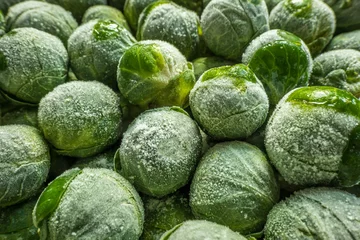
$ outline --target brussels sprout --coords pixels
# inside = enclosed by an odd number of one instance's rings
[[[336,17],[336,25],[337,29],[342,30],[350,31],[351,30],[355,30],[360,28],[360,17],[359,13],[360,9],[360,1],[354,0],[321,0],[323,1],[327,4],[334,10]]]
[[[330,41],[335,31],[335,22],[336,22],[334,13],[330,7],[319,0],[283,0],[271,11],[269,20],[271,29],[280,29],[285,30],[294,34],[301,38],[308,46],[312,56],[318,56]]]
[[[25,240],[38,240],[39,238],[38,233],[37,235],[37,230],[33,224],[32,217],[32,211],[36,203],[36,199],[27,201],[26,203],[16,205],[1,209],[0,214],[0,239],[5,240],[14,240],[18,239]]]
[[[149,197],[145,196],[142,198],[144,202],[145,213],[145,217],[144,230],[140,240],[159,240],[164,233],[179,224],[187,220],[194,219],[194,217],[189,206],[188,197],[184,193],[180,192],[176,192],[175,194],[159,199]]]
[[[128,99],[130,103],[141,106],[144,109],[163,106],[177,106],[186,107],[188,104],[188,95],[195,83],[195,79],[192,64],[187,62],[185,57],[180,52],[180,51],[170,44],[159,40],[148,40],[136,43],[129,48],[122,56],[119,63],[117,76],[118,86],[124,97]]]
[[[195,13],[172,2],[168,1],[158,1],[147,6],[141,14],[138,22],[137,37],[138,40],[145,40],[156,39],[168,42],[172,44],[182,52],[187,59],[191,59],[195,57],[200,47],[201,30],[199,17]]]
[[[6,113],[2,116],[1,125],[6,125],[19,124],[28,125],[33,127],[38,128],[38,122],[37,115],[38,109],[33,107],[21,107],[23,108],[16,109],[12,111]]]
[[[343,49],[339,50],[335,50],[324,53],[320,55],[314,59],[314,65],[313,72],[311,78],[310,85],[327,86],[331,86],[346,90],[350,92],[356,96],[356,97],[360,97],[360,51],[349,49]]]
[[[0,9],[0,37],[4,35],[5,33],[5,26],[6,26],[4,17]]]
[[[217,57],[204,57],[196,59],[193,61],[195,78],[198,79],[199,79],[202,74],[208,70],[212,68],[224,66],[229,65],[234,65],[235,63],[231,61],[227,60]]]
[[[116,93],[102,83],[96,82],[73,81],[60,85],[42,99],[39,105],[38,118],[39,126],[45,137],[55,148],[58,153],[62,155],[77,157],[86,157],[94,155],[100,152],[117,141],[120,135],[122,115],[120,107],[120,100]]]
[[[265,228],[265,239],[269,240],[290,239],[316,239],[320,240],[337,239],[360,239],[360,198],[346,192],[340,190],[327,188],[314,188],[297,192],[292,196],[276,205],[270,212]]]
[[[132,35],[125,28],[110,20],[93,20],[78,27],[70,37],[68,43],[68,49],[71,68],[78,79],[83,80],[96,80],[102,82],[115,90],[117,85],[116,76],[117,66],[120,58],[126,50],[136,41]]]
[[[197,240],[201,239],[212,240],[224,240],[222,239],[231,240],[246,240],[247,238],[229,229],[228,227],[211,222],[203,220],[190,220],[180,224],[176,226],[172,229],[165,233],[163,235],[159,240],[181,240],[185,239],[190,240]]]
[[[116,8],[122,11],[124,7],[126,0],[108,0],[108,4],[111,6]]]
[[[90,157],[77,159],[76,163],[71,167],[74,168],[78,168],[82,169],[87,168],[103,168],[111,170],[114,170],[114,158],[117,148],[113,148],[97,155]]]
[[[203,33],[206,44],[212,52],[219,56],[234,60],[240,60],[244,50],[250,41],[262,33],[269,30],[268,13],[265,1],[263,0],[240,0],[236,1],[230,0],[216,0],[209,3],[204,10],[201,17],[201,25],[203,29]]]
[[[33,211],[33,217],[34,225],[39,228],[40,235],[40,239],[133,239],[138,239],[142,233],[144,218],[144,212],[142,202],[139,196],[131,184],[115,172],[105,169],[86,169],[81,170],[79,169],[73,169],[67,171],[50,183],[40,196]]]
[[[329,44],[326,49],[327,51],[339,49],[352,49],[360,51],[360,30],[356,30],[356,31],[349,32],[340,34],[334,37]]]
[[[33,103],[35,104],[39,102],[41,98],[51,91],[57,86],[65,82],[68,70],[68,57],[66,49],[60,40],[56,37],[33,28],[21,28],[13,30],[0,38],[0,89],[8,98],[23,102]]]
[[[131,28],[135,31],[137,30],[138,24],[138,20],[142,12],[148,5],[157,1],[159,0],[127,0],[125,1],[124,10],[124,14]]]
[[[272,105],[276,105],[281,98],[288,92],[296,87],[307,86],[311,75],[312,67],[313,62],[308,48],[302,40],[293,34],[282,30],[271,30],[264,33],[250,43],[245,52],[242,59],[243,63],[247,64],[264,85],[265,90],[269,97],[270,103]]]
[[[48,146],[38,130],[36,128],[24,125],[10,125],[6,126],[0,126],[0,197],[0,208],[10,206],[27,199],[32,196],[35,195],[45,181],[47,177],[50,165],[50,158]]]
[[[0,3],[0,12],[1,10],[3,14],[6,15],[6,14],[8,10],[11,6],[24,1],[28,1],[26,0],[1,0]]]
[[[243,64],[239,64],[234,66],[227,66],[210,69],[202,75],[195,85],[190,94],[190,106],[194,117],[204,131],[214,139],[235,139],[248,137],[258,129],[264,122],[267,116],[269,105],[268,98],[261,83],[250,69]]]
[[[270,160],[287,182],[294,185],[307,186],[335,184],[342,186],[352,186],[360,182],[359,148],[360,120],[360,102],[350,93],[346,91],[331,87],[323,86],[315,87],[305,87],[296,89],[288,93],[278,104],[268,123],[265,135],[265,146]]]
[[[78,25],[76,21],[71,14],[61,7],[57,5],[51,4],[45,2],[33,1],[27,1],[15,5],[9,9],[6,19],[7,31],[17,28],[28,27],[32,27],[37,29],[51,34],[58,37],[63,42],[66,47],[67,41],[72,32],[76,29]]]
[[[98,19],[103,20],[111,20],[115,22],[119,25],[125,28],[130,32],[131,30],[124,16],[121,11],[115,8],[109,6],[103,5],[98,5],[91,7],[85,12],[83,17],[82,19],[82,23],[84,23],[89,22],[89,21]]]
[[[242,234],[249,234],[261,231],[266,221],[266,216],[271,209],[277,202],[279,198],[279,188],[272,169],[265,156],[258,148],[244,142],[233,141],[235,142],[226,142],[217,144],[204,155],[197,168],[191,184],[190,197],[190,205],[195,216],[199,218],[223,224]]]
[[[161,197],[174,192],[181,187],[187,184],[195,168],[201,154],[202,146],[202,139],[197,125],[188,115],[185,111],[177,107],[166,107],[146,111],[133,121],[125,133],[117,155],[115,159],[115,167],[124,177],[133,183],[137,190],[151,196]]]

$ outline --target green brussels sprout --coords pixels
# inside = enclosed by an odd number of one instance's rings
[[[198,58],[194,60],[193,61],[195,78],[198,79],[199,79],[202,74],[208,70],[212,68],[224,66],[234,65],[235,63],[231,61],[217,57],[201,57],[203,58]]]
[[[28,125],[33,127],[38,128],[38,121],[37,117],[38,109],[35,107],[20,107],[22,108],[15,109],[11,111],[6,113],[2,116],[1,125],[8,125],[17,124]]]
[[[323,53],[314,59],[314,66],[310,82],[311,85],[320,86],[331,86],[346,90],[350,92],[355,96],[359,98],[360,96],[360,51],[349,49],[342,49],[338,50],[335,50]]]
[[[359,29],[360,27],[360,17],[359,13],[360,9],[360,2],[356,0],[321,0],[330,6],[333,10],[335,12],[336,18],[336,25],[337,29],[342,31],[345,30],[347,31]]]
[[[126,0],[108,0],[108,4],[111,6],[116,8],[122,11],[124,7]]]
[[[146,111],[134,120],[124,134],[119,150],[115,159],[115,168],[127,179],[132,182],[138,191],[154,197],[161,197],[174,192],[181,187],[187,184],[194,171],[201,154],[202,146],[202,139],[197,125],[188,115],[185,111],[178,107],[166,107]]]
[[[352,49],[360,51],[360,30],[357,30],[349,32],[340,34],[334,37],[329,44],[326,49],[327,51],[341,49]]]
[[[72,33],[78,26],[76,21],[71,14],[61,7],[57,5],[51,4],[45,2],[33,1],[27,1],[15,5],[9,9],[6,19],[7,31],[17,28],[27,27],[31,27],[51,34],[58,37],[63,42],[66,47],[67,41],[69,37]]]
[[[265,0],[266,3],[268,8],[269,14],[273,8],[279,3],[283,0]]]
[[[1,10],[0,11],[0,37],[4,35],[5,33],[5,28],[6,26],[5,19]]]
[[[82,23],[84,23],[89,22],[89,21],[98,19],[103,20],[111,20],[115,22],[119,25],[125,28],[130,32],[131,30],[122,12],[116,8],[104,5],[95,5],[97,6],[90,7],[84,14],[82,19]]]
[[[171,0],[174,2],[179,5],[184,7],[195,12],[199,15],[201,15],[203,8],[203,4],[202,0]]]
[[[182,55],[180,51],[170,44],[159,40],[149,40],[136,43],[126,50],[120,60],[117,75],[118,86],[122,94],[131,104],[138,105],[144,109],[155,107],[168,106],[175,106],[186,107],[188,104],[188,96],[195,83],[195,78],[192,64],[187,62],[186,58]]]
[[[15,205],[0,210],[0,239],[5,240],[15,240],[19,239],[24,240],[38,240],[39,238],[38,233],[37,235],[37,230],[33,224],[32,217],[32,212],[34,207],[36,203],[36,199],[32,199],[24,203]]]
[[[191,240],[197,240],[201,239],[212,240],[224,240],[222,239],[231,240],[246,240],[247,238],[229,229],[228,227],[211,222],[203,220],[190,220],[180,224],[176,226],[172,229],[165,233],[163,235],[159,240],[184,240],[182,239]]]
[[[142,233],[144,218],[144,212],[142,202],[139,195],[128,181],[115,172],[107,169],[92,169],[86,168],[82,170],[77,169],[68,170],[50,183],[40,196],[33,211],[33,217],[34,225],[39,229],[40,239],[46,240],[65,239],[138,239]]]
[[[1,10],[3,14],[6,15],[8,10],[11,6],[24,1],[28,1],[26,0],[1,0],[0,3],[0,12]]]
[[[313,87],[305,87],[296,89],[290,92],[279,102],[268,123],[265,135],[265,146],[269,157],[272,163],[288,184],[303,186],[326,185],[352,186],[360,182],[359,146],[360,126],[360,102],[350,93],[346,91],[332,87],[324,86],[315,86]]]
[[[73,81],[60,85],[42,99],[39,105],[38,116],[39,126],[45,137],[52,145],[59,154],[67,156],[78,157],[88,157],[101,152],[119,139],[121,131],[122,113],[120,107],[120,100],[116,93],[102,83],[96,82]]]
[[[50,158],[48,146],[38,130],[34,127],[23,125],[10,125],[6,126],[0,126],[0,197],[0,209],[4,207],[10,206],[27,199],[35,195],[45,181],[49,172],[50,162]]]
[[[322,51],[331,40],[335,31],[336,20],[335,15],[331,8],[326,4],[319,0],[283,0],[271,11],[269,19],[271,29],[280,29],[285,30],[294,34],[301,38],[307,45],[312,55],[315,56],[321,53]]]
[[[191,209],[188,202],[188,197],[183,192],[179,191],[174,194],[165,197],[160,199],[153,198],[145,196],[142,198],[144,203],[145,213],[145,217],[144,230],[140,240],[159,240],[164,233],[179,224],[187,220],[194,219]]]
[[[142,12],[148,5],[157,1],[159,0],[127,0],[125,1],[124,10],[124,14],[131,28],[136,32],[136,31],[138,27],[138,20]]]
[[[7,97],[16,101],[25,102],[36,104],[40,101],[40,99],[57,86],[65,82],[68,70],[68,54],[63,44],[57,37],[33,28],[19,28],[11,31],[0,38],[0,89]]]
[[[242,59],[243,63],[248,65],[250,68],[264,85],[265,90],[269,97],[270,104],[274,106],[278,103],[281,98],[288,92],[296,87],[307,86],[310,78],[313,64],[312,58],[308,48],[302,40],[293,34],[282,30],[271,30],[264,33],[250,43],[245,52]]]
[[[117,89],[117,82],[116,77],[117,67],[119,60],[125,51],[127,49],[136,42],[136,41],[129,31],[111,20],[93,20],[82,25],[74,31],[74,32],[70,37],[68,43],[68,49],[70,60],[70,65],[72,70],[78,79],[83,80],[96,80],[105,84],[114,89]]]
[[[269,214],[265,229],[265,239],[269,240],[290,239],[316,239],[320,240],[337,239],[360,239],[360,198],[341,190],[326,188],[313,188],[297,192],[289,198],[281,202],[274,207]]]
[[[114,170],[114,158],[117,148],[111,148],[111,149],[97,155],[90,157],[77,159],[75,163],[72,167],[73,168],[78,168],[82,169],[87,168],[103,168],[111,170]]]
[[[199,50],[201,37],[201,30],[199,17],[195,13],[172,2],[168,1],[158,1],[147,6],[141,14],[138,22],[137,35],[137,40],[147,40],[156,39],[168,42],[172,44],[182,52],[187,59],[193,59]]]
[[[194,117],[201,127],[203,131],[215,139],[231,139],[246,138],[255,132],[265,121],[269,108],[269,102],[265,91],[261,83],[256,77],[254,73],[246,66],[242,64],[238,64],[233,66],[225,66],[208,70],[199,79],[190,93],[190,106]]]
[[[262,33],[268,31],[269,29],[268,13],[266,4],[264,0],[241,0],[237,1],[229,0],[216,0],[209,3],[204,10],[201,17],[201,25],[203,29],[203,33],[206,44],[211,51],[217,55],[230,59],[239,61],[245,49],[250,41]]]
[[[206,152],[197,168],[191,184],[190,197],[190,205],[194,214],[197,218],[204,219],[228,226],[231,229],[242,234],[249,234],[261,231],[266,221],[266,217],[271,208],[279,201],[279,187],[276,181],[274,173],[264,154],[256,147],[244,142],[235,141],[231,142],[226,142],[217,144]]]

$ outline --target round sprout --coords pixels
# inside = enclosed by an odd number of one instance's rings
[[[157,1],[159,0],[126,0],[124,8],[124,14],[131,28],[135,31],[137,30],[138,24],[138,20],[142,12],[148,5]]]
[[[328,5],[318,0],[284,0],[275,7],[271,12],[269,20],[271,29],[280,29],[285,30],[294,34],[301,38],[307,45],[312,55],[315,56],[321,53],[321,52],[331,40],[335,30],[335,22],[336,22],[334,13]]]
[[[329,44],[326,49],[327,51],[331,50],[344,49],[352,49],[360,51],[360,30],[356,30],[356,31],[349,32],[340,34],[334,37]]]
[[[159,240],[184,240],[182,239],[193,240],[203,239],[210,240],[219,240],[223,239],[230,240],[246,240],[247,238],[229,229],[228,227],[211,222],[203,220],[190,220],[180,224],[176,226],[172,229],[165,233],[163,235]]]
[[[11,125],[7,126],[0,126],[0,163],[1,167],[0,176],[0,208],[13,205],[35,195],[45,181],[49,172],[50,162],[50,158],[48,146],[38,130],[36,128],[24,125]]]
[[[6,17],[7,32],[15,28],[30,27],[46,32],[58,37],[63,42],[66,47],[67,41],[72,32],[76,29],[78,25],[76,21],[71,14],[61,7],[57,5],[51,4],[45,2],[33,1],[27,1],[15,5],[11,7]]]
[[[122,176],[123,176],[133,183],[137,190],[151,196],[161,197],[174,192],[181,187],[187,184],[195,168],[200,156],[202,148],[202,139],[198,128],[195,122],[181,108],[175,107],[166,107],[146,111],[133,121],[125,133],[115,161],[115,166]]]
[[[198,79],[199,79],[202,74],[208,70],[212,68],[224,66],[229,65],[234,65],[235,63],[231,61],[227,60],[217,57],[202,57],[204,58],[200,58],[193,60],[195,78]]]
[[[114,158],[117,148],[113,148],[97,155],[90,157],[77,159],[75,163],[72,167],[73,168],[78,168],[82,169],[87,168],[103,168],[111,170],[114,170]]]
[[[350,92],[356,96],[356,97],[360,97],[360,52],[355,50],[349,49],[343,49],[341,50],[335,50],[324,53],[320,55],[314,59],[314,66],[312,75],[310,80],[311,85],[327,86],[331,86],[346,90]]]
[[[277,183],[271,166],[268,162],[264,154],[256,147],[243,142],[234,141],[217,144],[205,154],[196,170],[191,186],[190,195],[190,205],[195,216],[198,218],[204,219],[228,226],[233,230],[244,234],[248,234],[261,231],[266,221],[266,216],[271,209],[277,202],[279,198],[279,188]]]
[[[244,0],[235,1],[231,0],[219,0],[215,1],[211,1],[204,10],[201,17],[201,25],[203,29],[204,39],[209,49],[217,55],[230,59],[236,60],[240,60],[244,50],[249,42],[260,34],[269,30],[268,15],[266,4],[264,0],[254,0],[250,1]]]
[[[55,148],[57,152],[63,155],[78,157],[86,157],[94,155],[100,152],[117,141],[120,135],[122,114],[120,107],[120,99],[111,89],[101,83],[95,81],[91,82],[75,81],[60,85],[42,99],[39,105],[38,117],[40,129],[42,130],[45,137]]]
[[[265,239],[271,240],[284,239],[316,239],[320,240],[335,239],[360,239],[360,198],[341,190],[326,188],[314,188],[297,192],[289,198],[276,205],[270,212],[265,228]]]
[[[343,186],[351,186],[360,182],[359,148],[358,140],[360,135],[360,102],[349,92],[332,87],[322,86],[318,87],[307,87],[299,88],[288,93],[278,104],[268,123],[265,135],[265,144],[268,155],[271,161],[288,184],[307,186],[330,184],[337,184]]]
[[[117,79],[119,88],[124,97],[128,99],[130,103],[141,106],[145,109],[153,107],[168,106],[177,106],[184,107],[188,105],[188,95],[195,83],[195,79],[192,64],[187,62],[186,58],[182,55],[180,51],[170,44],[159,40],[149,40],[136,43],[129,48],[123,55],[119,62]]]
[[[70,37],[68,43],[68,49],[70,60],[70,65],[72,70],[78,79],[83,80],[96,80],[102,82],[115,90],[117,85],[116,77],[117,67],[119,60],[125,51],[136,41],[129,31],[111,20],[94,20],[79,26]]]
[[[98,19],[101,20],[111,20],[115,22],[119,25],[125,28],[130,32],[131,30],[124,16],[121,11],[115,8],[109,6],[103,5],[98,5],[91,7],[85,12],[83,17],[82,19],[82,23],[84,23],[89,22],[89,21]]]
[[[1,125],[21,124],[26,125],[32,126],[38,128],[38,120],[37,115],[38,109],[33,107],[23,107],[21,108],[12,110],[12,111],[5,113],[2,117],[1,121]]]
[[[330,6],[334,11],[336,16],[336,26],[338,30],[344,30],[348,31],[358,29],[360,28],[360,14],[359,16],[360,8],[360,1],[354,0],[347,1],[337,0],[321,0]]]
[[[107,0],[109,5],[118,9],[122,11],[124,7],[126,0]]]
[[[242,59],[243,63],[248,65],[250,68],[264,85],[265,90],[269,98],[271,105],[276,105],[281,98],[288,92],[296,87],[307,86],[311,75],[312,67],[313,62],[308,48],[302,40],[293,34],[282,30],[271,30],[264,33],[250,43],[245,52]]]
[[[21,28],[13,30],[0,38],[0,90],[10,98],[18,101],[32,103],[38,103],[42,97],[59,85],[65,82],[68,70],[68,57],[66,49],[60,40],[56,37],[33,28]]]
[[[33,211],[33,217],[34,225],[39,228],[40,239],[138,239],[142,233],[144,218],[144,212],[142,203],[139,196],[131,184],[118,174],[116,172],[105,169],[73,169],[67,171],[50,183],[40,196]]]
[[[195,85],[190,94],[190,106],[194,117],[204,131],[213,138],[218,139],[235,139],[248,137],[256,131],[264,122],[267,116],[269,105],[268,98],[261,83],[250,69],[244,65],[239,64],[234,66],[227,66],[210,69],[202,75]]]

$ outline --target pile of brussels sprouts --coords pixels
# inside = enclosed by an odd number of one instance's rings
[[[360,93],[360,0],[56,0],[0,0],[0,240],[60,239],[169,240],[236,240],[257,239],[274,240],[301,239],[336,240],[360,239]]]

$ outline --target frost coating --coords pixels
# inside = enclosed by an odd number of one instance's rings
[[[357,30],[349,32],[340,34],[334,37],[329,44],[326,49],[326,51],[341,49],[352,49],[360,51],[360,30]]]
[[[207,151],[200,162],[191,184],[190,197],[190,205],[195,216],[199,218],[223,224],[242,234],[248,234],[261,231],[265,223],[267,214],[277,202],[279,198],[279,188],[277,183],[271,165],[267,162],[265,155],[256,147],[244,142],[229,142],[219,143]]]
[[[21,125],[0,126],[0,208],[13,205],[34,195],[35,195],[45,181],[49,172],[50,162],[50,158],[48,146],[38,130],[33,127]]]
[[[355,30],[360,28],[360,17],[359,13],[360,9],[360,1],[354,0],[321,0],[330,6],[333,10],[335,12],[336,18],[336,26],[338,30],[345,31]]]
[[[44,32],[31,28],[19,28],[11,31],[0,38],[0,89],[11,98],[19,101],[31,103],[38,103],[42,97],[59,85],[65,82],[68,70],[68,54],[62,42],[56,37]]]
[[[60,85],[42,99],[39,105],[39,111],[38,115],[39,125],[45,137],[56,149],[60,154],[69,156],[84,157],[95,155],[110,145],[116,142],[120,135],[121,128],[122,116],[119,97],[109,88],[101,83],[95,81],[91,82],[75,81]]]
[[[336,239],[360,239],[360,199],[353,195],[341,190],[326,188],[313,188],[297,192],[289,198],[281,202],[274,207],[269,214],[265,229],[265,239],[269,240],[288,239],[317,239],[321,240]]]
[[[269,30],[268,15],[266,4],[264,0],[218,0],[216,1],[211,1],[204,10],[201,17],[201,26],[203,29],[204,39],[207,45],[212,52],[219,56],[234,60],[241,60],[241,56],[249,42],[260,34]]]
[[[119,151],[119,159],[117,159],[121,168],[119,173],[133,183],[137,190],[151,196],[161,197],[171,193],[188,183],[189,179],[194,171],[202,150],[202,139],[198,128],[194,121],[182,110],[174,107],[175,108],[162,108],[146,111],[133,121],[124,135]]]

